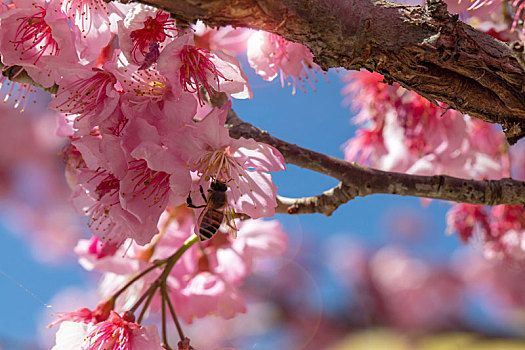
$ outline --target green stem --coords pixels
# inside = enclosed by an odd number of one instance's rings
[[[165,268],[161,275],[160,275],[158,279],[165,282],[168,276],[175,264],[186,251],[194,244],[199,240],[197,236],[193,233],[176,252],[171,256],[167,259],[167,263]]]
[[[147,274],[155,269],[160,267],[166,264],[163,273],[156,279],[159,281],[166,280],[168,276],[175,264],[182,255],[185,252],[194,244],[198,241],[198,237],[193,233],[184,243],[174,254],[169,257],[165,259],[159,260],[153,263],[153,265],[144,270],[140,273],[128,281],[125,285],[112,295],[110,299],[115,302],[118,297],[135,282]],[[141,302],[143,301],[145,296],[149,292],[146,292],[139,300]],[[134,306],[138,307],[140,304]]]

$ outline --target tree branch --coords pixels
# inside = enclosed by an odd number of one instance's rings
[[[240,119],[232,109],[228,113],[227,124],[231,138],[246,137],[274,146],[283,154],[286,162],[330,176],[341,181],[342,183],[318,196],[295,199],[281,197],[279,202],[278,211],[292,214],[317,212],[329,215],[340,205],[358,196],[362,197],[378,193],[391,194],[438,199],[464,203],[487,205],[514,204],[525,205],[525,183],[509,178],[505,178],[498,180],[475,180],[458,178],[445,175],[425,176],[382,171],[361,166],[353,162],[349,162],[300,147],[278,139]]]
[[[386,82],[396,82],[434,102],[441,101],[462,112],[489,122],[502,124],[510,144],[525,135],[525,112],[524,71],[507,45],[457,20],[458,16],[449,14],[442,0],[428,0],[426,7],[401,5],[386,1],[378,0],[211,0],[204,1],[184,0],[141,0],[139,1],[170,11],[180,22],[195,22],[198,18],[211,26],[232,25],[264,30],[278,34],[289,40],[302,43],[311,49],[318,64],[324,69],[332,67],[343,67],[347,69],[358,69],[363,68],[383,74]]]
[[[297,214],[320,213],[326,216],[330,216],[339,206],[353,199],[356,195],[352,190],[352,188],[345,185],[341,182],[336,186],[328,190],[317,196],[298,198],[290,198],[281,196],[277,196],[277,202],[276,213]]]

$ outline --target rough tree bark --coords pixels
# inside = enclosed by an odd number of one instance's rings
[[[508,45],[474,29],[447,12],[446,4],[439,0],[427,0],[426,7],[399,5],[391,2],[376,0],[138,0],[144,3],[167,10],[181,22],[195,22],[198,18],[211,26],[230,25],[264,30],[278,34],[289,40],[301,43],[310,48],[318,64],[325,70],[331,67],[342,67],[353,70],[363,68],[383,74],[387,83],[396,82],[432,101],[441,101],[462,112],[489,122],[501,124],[508,140],[512,144],[525,135],[525,113],[524,70]]]

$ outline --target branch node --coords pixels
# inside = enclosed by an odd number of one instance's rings
[[[440,0],[427,0],[425,5],[427,10],[431,17],[441,21],[449,19],[449,14],[447,9],[447,5],[444,1]]]

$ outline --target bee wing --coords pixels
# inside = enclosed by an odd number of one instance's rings
[[[237,238],[237,232],[238,230],[235,223],[234,216],[234,211],[228,206],[227,205],[224,211],[224,217],[223,222],[221,226],[233,239]]]

